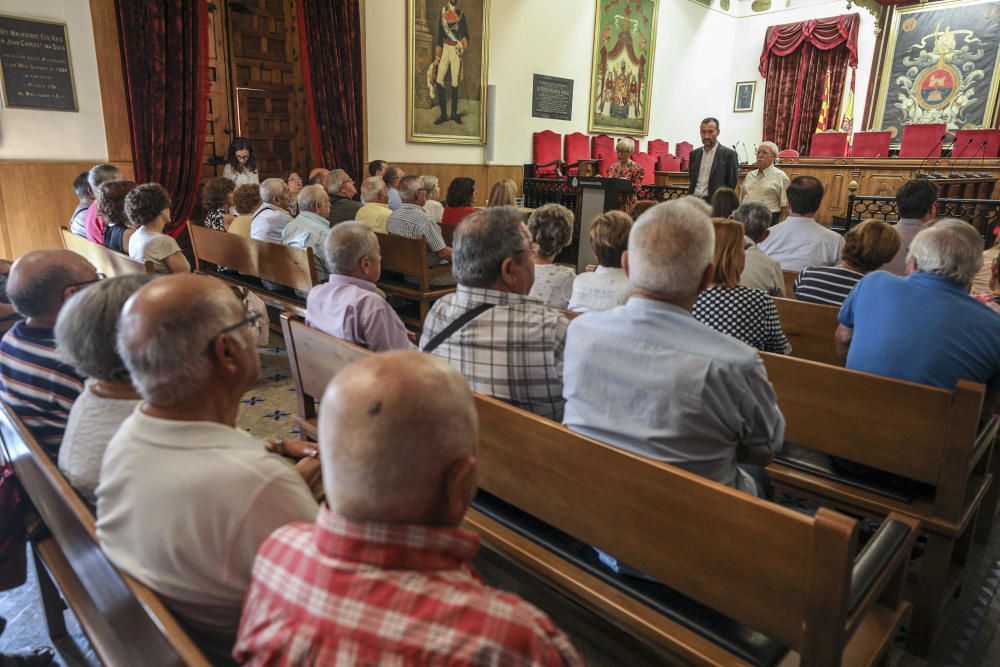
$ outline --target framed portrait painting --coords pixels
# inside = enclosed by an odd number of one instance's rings
[[[648,131],[658,6],[658,0],[597,0],[590,94],[589,131],[631,135],[647,135]]]
[[[486,124],[489,0],[407,0],[407,141],[461,144],[486,144]]]
[[[902,127],[907,124],[946,123],[949,130],[991,128],[997,107],[1000,43],[1000,3],[981,0],[951,0],[892,9],[885,38],[887,42],[874,99],[874,114],[870,120],[870,128],[890,131],[893,145],[898,145],[902,137]]]
[[[747,81],[745,82],[737,82],[734,97],[734,112],[752,112],[755,93],[756,81]]]

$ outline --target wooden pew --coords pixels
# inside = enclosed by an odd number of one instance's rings
[[[380,246],[382,258],[382,278],[376,285],[388,294],[394,294],[404,299],[417,302],[420,316],[416,317],[405,313],[400,313],[403,321],[420,330],[432,303],[439,298],[455,291],[455,286],[433,286],[430,282],[432,277],[440,275],[451,275],[452,268],[450,263],[431,267],[429,263],[429,254],[424,239],[412,239],[396,235],[376,233]],[[417,279],[418,284],[406,281],[402,276],[411,276]]]
[[[831,306],[798,301],[791,298],[772,297],[777,308],[782,328],[792,346],[791,356],[843,367],[844,361],[837,352],[833,334],[837,328],[839,308]]]
[[[793,284],[799,272],[794,271],[784,270],[782,271],[784,282],[786,298],[794,299],[794,293]]]
[[[35,440],[7,405],[0,404],[0,435],[6,459],[12,462],[17,478],[44,525],[31,539],[49,633],[54,641],[67,636],[60,595],[73,611],[100,660],[106,665],[180,666],[209,667],[210,663],[192,641],[173,616],[150,589],[117,569],[101,549],[97,541],[94,517]]]
[[[289,290],[276,291],[264,287],[260,281],[265,280],[290,288],[308,292],[316,283],[316,270],[312,248],[303,249],[254,239],[207,228],[196,224],[188,224],[197,270],[250,289],[259,295],[265,303],[282,311],[287,310],[305,316],[305,301]],[[217,272],[215,266],[225,266],[231,271]]]
[[[142,273],[154,273],[153,263],[149,261],[143,263],[132,260],[128,255],[116,252],[82,237],[74,234],[67,227],[61,226],[61,235],[64,248],[83,256],[95,267],[97,271],[110,277],[120,275]]]
[[[664,661],[697,664],[774,664],[791,648],[805,665],[867,665],[879,662],[909,606],[900,600],[906,560],[919,523],[894,514],[858,559],[853,558],[854,521],[824,508],[813,519],[672,467],[623,452],[576,434],[566,428],[489,397],[475,395],[480,421],[480,493],[465,521],[480,533],[486,546],[511,567],[539,579],[655,651]],[[288,349],[296,357],[295,386],[310,406],[336,372],[369,352],[311,328],[287,312],[281,316]],[[575,560],[566,544],[581,546],[576,540],[601,547],[674,589],[643,581],[638,590],[629,587],[629,579]],[[656,590],[653,601],[643,595],[651,586]]]
[[[767,470],[775,487],[814,499],[818,504],[862,516],[883,517],[895,512],[920,520],[927,538],[908,638],[909,650],[923,656],[929,651],[938,615],[947,597],[961,585],[974,536],[983,539],[985,532],[976,533],[976,522],[997,462],[991,458],[997,431],[996,418],[980,428],[979,418],[984,396],[984,386],[962,381],[954,392],[804,360],[760,353],[787,423],[785,450]],[[859,482],[834,471],[827,455],[832,455],[910,479],[925,485],[914,492]],[[990,512],[984,512],[983,520],[991,521]]]

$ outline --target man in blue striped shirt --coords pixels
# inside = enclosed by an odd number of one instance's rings
[[[80,255],[66,250],[47,249],[28,253],[13,264],[8,282],[8,295],[17,312],[25,318],[8,331],[0,341],[0,398],[11,407],[54,460],[57,456],[70,408],[83,387],[83,378],[71,367],[60,361],[55,348],[53,329],[63,303],[78,290],[100,279],[94,267]]]

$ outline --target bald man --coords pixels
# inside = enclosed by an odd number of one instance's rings
[[[83,387],[83,378],[70,366],[62,362],[57,354],[53,330],[61,307],[75,292],[99,279],[95,269],[84,257],[67,250],[48,249],[30,252],[18,259],[11,268],[7,284],[8,297],[15,309],[24,319],[13,326],[0,341],[0,398],[9,405],[51,457],[56,460],[70,410]]]
[[[329,169],[321,167],[315,167],[310,172],[308,180],[308,184],[317,185],[321,185],[326,190],[328,183],[328,177],[330,173]]]
[[[256,664],[319,664],[581,665],[581,660],[566,637],[544,614],[516,596],[487,587],[475,575],[469,562],[480,546],[476,533],[458,528],[476,490],[477,415],[469,388],[460,374],[443,361],[417,352],[388,352],[365,358],[342,371],[329,385],[321,403],[318,439],[328,506],[321,509],[315,524],[292,524],[279,530],[262,546],[254,565],[254,579],[245,602],[234,658]]]
[[[271,532],[292,521],[313,521],[318,507],[301,475],[281,458],[265,450],[264,442],[235,428],[240,398],[256,381],[261,368],[248,316],[232,290],[215,277],[177,274],[157,279],[139,290],[126,304],[119,321],[118,349],[143,400],[108,444],[97,490],[97,535],[104,550],[116,565],[160,594],[166,605],[181,617],[213,662],[228,660],[238,626],[241,602],[248,586],[254,553]]]

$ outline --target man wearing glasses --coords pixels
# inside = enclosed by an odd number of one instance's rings
[[[14,325],[0,341],[0,398],[15,412],[54,461],[57,457],[71,406],[83,388],[83,380],[74,369],[60,360],[57,354],[53,331],[60,309],[75,292],[103,277],[85,258],[71,251],[59,249],[48,249],[30,252],[16,261],[11,269],[7,285],[8,295],[16,311],[25,319]]]

